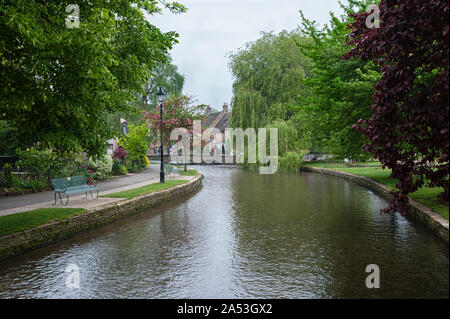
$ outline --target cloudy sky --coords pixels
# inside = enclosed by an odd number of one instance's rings
[[[277,33],[283,30],[294,30],[300,23],[300,16],[298,11],[302,10],[307,18],[317,21],[321,25],[328,23],[330,11],[342,13],[337,0],[177,0],[188,7],[188,12],[179,15],[175,15],[165,11],[163,15],[152,16],[149,20],[163,31],[175,31],[179,33],[179,42],[171,52],[174,64],[178,66],[180,73],[185,75],[184,93],[196,97],[199,103],[208,104],[217,109],[221,109],[224,102],[230,103],[232,96],[232,86],[233,80],[229,70],[227,53],[235,51],[246,43],[258,39],[261,31],[273,31]]]

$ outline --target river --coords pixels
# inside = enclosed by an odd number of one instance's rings
[[[387,205],[386,201],[369,190],[343,179],[311,173],[262,175],[227,166],[203,166],[198,168],[204,175],[203,185],[200,191],[186,199],[162,208],[139,214],[37,250],[0,262],[0,298],[418,298],[449,298],[449,248],[423,226],[398,215],[380,215],[379,210]],[[368,274],[365,270],[368,264],[377,264],[380,270],[380,289],[368,289],[364,283]],[[69,264],[76,264],[79,270],[79,288],[66,287],[68,273],[64,271]]]

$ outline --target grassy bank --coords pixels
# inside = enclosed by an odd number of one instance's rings
[[[185,171],[183,169],[185,168],[182,168],[179,172],[181,176],[196,176],[198,173],[198,171],[196,170],[189,169]]]
[[[327,167],[325,168],[349,173],[354,175],[366,177],[386,186],[391,190],[397,182],[396,179],[389,177],[391,173],[391,169],[383,169],[380,167]],[[428,207],[445,218],[449,219],[449,209],[448,205],[439,200],[438,195],[444,190],[441,188],[429,188],[423,187],[410,195],[409,195],[412,199]],[[317,167],[321,167],[319,166],[309,165],[309,163],[304,166]]]
[[[164,184],[156,183],[147,185],[142,187],[121,192],[109,194],[100,197],[118,198],[122,198],[129,199],[137,196],[144,195],[150,193],[167,189],[171,187],[183,184],[188,182],[188,180],[166,180]]]
[[[66,219],[72,216],[79,215],[87,210],[80,208],[41,208],[34,210],[23,212],[2,216],[0,216],[0,236],[7,235],[19,231],[31,228],[45,224],[54,221]]]
[[[304,165],[309,167],[326,168],[345,168],[355,166],[355,167],[366,166],[379,166],[381,165],[379,161],[375,161],[361,162],[349,164],[350,163],[344,163],[344,161],[335,161],[337,160],[331,161],[326,160],[328,161],[320,160],[322,161],[304,162]]]

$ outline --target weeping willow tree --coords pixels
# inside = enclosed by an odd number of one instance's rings
[[[302,164],[304,156],[308,151],[305,149],[305,145],[299,135],[298,131],[293,122],[281,120],[277,120],[265,126],[268,132],[270,128],[276,128],[278,131],[278,153],[279,161],[278,172],[297,172]],[[245,147],[244,156],[244,162],[242,167],[252,170],[258,170],[259,166],[264,165],[259,161],[258,154],[258,144],[257,146],[256,153],[257,159],[256,163],[247,163],[248,155],[248,149]],[[266,138],[266,154],[270,154],[270,137],[267,133]]]
[[[230,126],[234,128],[271,128],[278,128],[279,148],[279,171],[286,171],[297,170],[303,158],[303,153],[299,140],[299,135],[295,126],[289,120],[294,114],[291,110],[290,105],[296,105],[299,101],[299,97],[309,95],[301,80],[312,75],[309,66],[310,62],[303,54],[297,43],[306,43],[308,40],[300,36],[299,32],[295,31],[290,32],[284,31],[277,35],[272,33],[263,33],[258,40],[246,44],[245,47],[231,54],[229,64],[234,80],[233,87],[232,114],[230,120]],[[261,163],[243,165],[250,169],[256,169]]]
[[[299,135],[299,133],[293,122],[289,121],[278,120],[271,123],[266,127],[274,128],[278,128],[278,142],[279,162],[279,166],[278,171],[283,172],[289,172],[293,171],[295,172],[299,170],[299,168],[303,161],[304,156],[308,151],[304,148],[306,147]]]
[[[252,127],[256,129],[277,120],[288,120],[293,114],[286,105],[298,102],[298,96],[307,94],[301,79],[310,75],[308,59],[303,54],[297,44],[307,41],[296,31],[289,32],[283,31],[277,35],[270,33],[263,33],[258,40],[246,44],[243,48],[238,50],[230,55],[229,67],[234,79],[233,88],[232,113],[229,126],[244,128]]]

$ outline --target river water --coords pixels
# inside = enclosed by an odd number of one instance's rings
[[[343,179],[311,173],[262,175],[231,167],[205,166],[198,168],[205,176],[202,189],[187,199],[159,209],[140,214],[11,259],[0,262],[0,298],[303,298],[449,298],[449,260],[448,247],[421,225],[397,215],[380,215],[379,210],[387,205],[386,201],[364,188]],[[377,264],[380,270],[380,289],[368,289],[364,283],[368,275],[365,271],[368,264]],[[79,288],[67,287],[66,280],[69,275],[65,270],[69,264],[76,264],[79,270]]]

